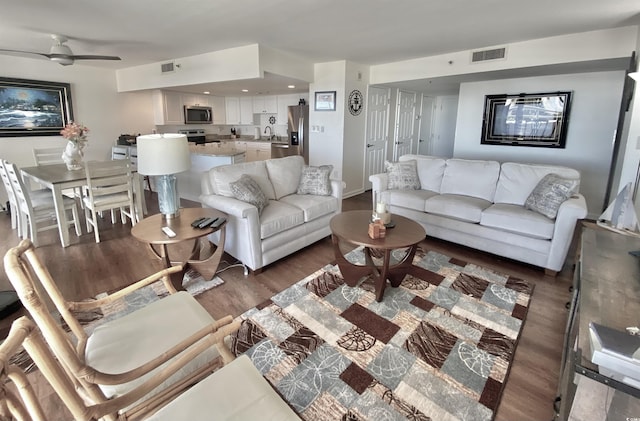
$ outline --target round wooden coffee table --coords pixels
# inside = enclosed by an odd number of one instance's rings
[[[349,211],[338,214],[331,219],[330,224],[335,257],[345,282],[351,287],[356,286],[361,277],[370,275],[373,277],[376,293],[376,299],[379,303],[383,297],[387,279],[393,287],[398,287],[406,275],[410,274],[420,277],[424,275],[423,279],[429,279],[427,271],[412,264],[417,246],[426,236],[424,228],[416,222],[408,218],[392,214],[391,221],[396,224],[394,228],[387,228],[385,238],[373,239],[368,235],[368,226],[371,221],[372,211],[366,210],[364,211]],[[346,260],[339,247],[340,241],[364,247],[365,265],[356,265]],[[394,249],[408,248],[405,255],[398,263],[391,263],[391,254]],[[375,264],[373,255],[383,253],[381,266]]]
[[[191,223],[198,218],[207,217],[226,217],[227,215],[217,210],[209,208],[180,208],[178,217],[167,220],[160,214],[156,214],[143,219],[132,228],[131,233],[137,239],[146,243],[154,256],[162,260],[166,268],[176,264],[183,264],[186,270],[189,265],[196,270],[206,279],[210,279],[214,277],[224,250],[226,227],[226,222],[214,229],[209,227],[201,229],[191,227]],[[189,257],[185,261],[172,260],[169,256],[167,245],[175,244],[190,240],[195,240]],[[207,259],[200,259],[201,243],[201,238],[220,230],[219,244]],[[183,290],[182,283],[184,272],[172,274],[171,281],[176,290]],[[168,237],[162,230],[163,226],[167,226],[176,233],[176,237]],[[208,242],[210,248],[215,246]],[[159,251],[155,248],[159,246]]]

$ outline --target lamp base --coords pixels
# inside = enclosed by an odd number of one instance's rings
[[[179,209],[180,201],[177,186],[177,176],[174,174],[169,174],[167,175],[161,175],[156,177],[156,185],[158,196],[159,208],[160,212],[163,216],[163,219],[171,219],[176,218],[179,214]]]

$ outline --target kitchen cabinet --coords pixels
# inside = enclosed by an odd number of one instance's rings
[[[209,96],[209,104],[212,108],[213,118],[213,124],[226,124],[226,116],[225,97],[217,96]]]
[[[254,122],[253,109],[253,102],[252,97],[241,97],[239,102],[240,106],[240,124],[247,125],[251,125],[255,124]]]
[[[194,106],[211,106],[210,101],[208,95],[203,95],[187,93],[182,94],[182,99],[183,105]]]
[[[225,97],[226,122],[228,124],[240,124],[240,97]]]
[[[245,157],[246,161],[259,161],[269,159],[271,158],[271,146],[270,142],[247,142],[246,149]]]
[[[282,125],[288,125],[288,106],[294,105],[298,105],[301,98],[307,99],[308,94],[287,94],[285,95],[279,95],[277,98],[277,103],[278,107],[277,110],[277,124]]]
[[[154,111],[154,123],[157,125],[165,125],[184,124],[184,115],[182,94],[178,92],[168,91],[154,90],[152,94]]]
[[[244,125],[254,125],[253,114],[253,102],[251,97],[225,97],[226,119],[226,124],[229,125],[233,124]]]
[[[263,95],[259,96],[253,96],[253,113],[258,113],[277,114],[277,97],[274,95]]]

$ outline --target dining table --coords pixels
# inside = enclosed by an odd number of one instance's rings
[[[69,246],[69,234],[66,214],[63,203],[63,190],[87,186],[86,173],[84,167],[77,170],[69,170],[63,162],[62,164],[55,164],[26,167],[20,168],[24,179],[28,179],[38,184],[51,190],[52,192],[61,243],[63,247]],[[140,220],[146,212],[146,204],[144,200],[144,193],[143,179],[134,168],[132,174],[134,179],[133,184],[136,220]],[[32,183],[25,183],[29,186]]]

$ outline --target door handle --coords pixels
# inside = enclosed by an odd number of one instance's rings
[[[366,146],[367,148],[372,147],[375,145],[373,144],[366,144]]]

